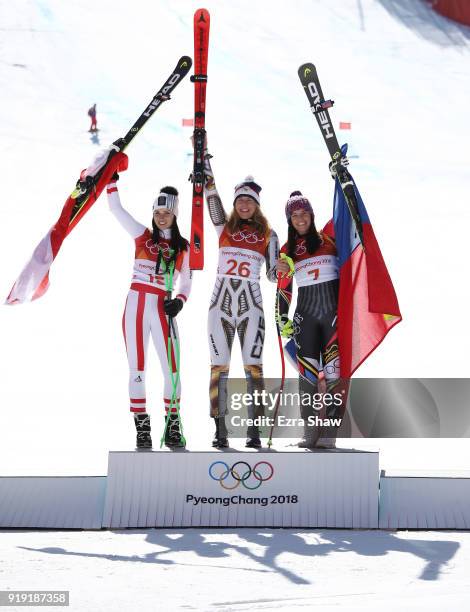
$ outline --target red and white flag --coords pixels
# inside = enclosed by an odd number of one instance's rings
[[[121,152],[116,152],[109,149],[99,154],[92,164],[81,173],[80,179],[84,181],[86,177],[100,176],[87,195],[80,201],[78,189],[74,191],[68,198],[57,221],[36,247],[29,261],[14,284],[6,300],[5,305],[19,304],[37,299],[45,293],[49,286],[49,274],[50,268],[61,247],[63,241],[94,203],[110,180],[115,172],[127,169],[127,156]]]
[[[340,121],[339,125],[339,129],[342,130],[351,130],[351,122],[348,122]]]

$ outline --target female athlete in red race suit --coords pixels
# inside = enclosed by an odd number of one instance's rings
[[[137,448],[151,448],[150,427],[150,418],[147,412],[145,383],[147,344],[151,336],[160,361],[164,382],[163,404],[167,413],[171,402],[173,388],[172,377],[176,376],[176,364],[174,351],[171,357],[171,370],[169,366],[167,352],[169,327],[167,317],[176,317],[189,296],[191,285],[191,273],[189,267],[189,251],[187,241],[180,235],[176,219],[178,212],[178,191],[172,187],[163,187],[153,204],[152,230],[139,223],[122,207],[115,180],[107,186],[109,209],[135,242],[135,255],[132,278],[123,317],[123,329],[130,372],[129,377],[130,410],[133,414],[137,432]],[[172,406],[172,412],[166,431],[165,442],[167,446],[183,446],[176,407]],[[174,265],[174,279],[179,278],[179,291],[174,299],[167,299],[166,274],[170,265]],[[179,408],[180,394],[180,383],[178,379],[176,402]],[[177,338],[178,333],[176,321],[172,321]]]

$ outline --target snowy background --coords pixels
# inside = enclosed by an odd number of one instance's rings
[[[470,178],[466,145],[470,138],[469,101],[470,30],[436,15],[420,0],[324,0],[211,2],[205,2],[212,18],[207,91],[207,129],[217,183],[227,209],[231,206],[233,186],[249,172],[263,185],[262,207],[282,240],[286,238],[284,203],[291,190],[300,189],[311,199],[320,226],[331,215],[333,187],[327,168],[327,152],[297,76],[298,65],[311,60],[317,65],[325,96],[334,98],[333,122],[351,121],[353,130],[338,135],[350,143],[351,167],[365,201],[397,292],[404,320],[357,373],[363,377],[468,377],[466,316],[470,305],[465,261],[469,208]],[[192,15],[199,2],[92,0],[19,0],[14,3],[0,0],[0,47],[2,204],[0,208],[0,293],[5,297],[35,246],[56,219],[79,174],[99,149],[126,133],[183,54],[193,55]],[[135,436],[128,410],[126,359],[120,321],[130,279],[134,245],[111,216],[104,196],[71,234],[52,269],[50,291],[35,304],[0,308],[0,336],[2,340],[0,435],[0,475],[106,474],[107,451],[133,449]],[[189,236],[191,185],[186,181],[191,169],[190,129],[180,124],[193,113],[193,87],[187,77],[129,148],[129,170],[120,177],[122,204],[142,223],[151,223],[151,203],[162,184],[175,184],[181,192],[180,227]],[[209,355],[206,338],[206,314],[215,276],[217,247],[215,233],[206,219],[206,269],[195,274],[192,297],[178,318],[182,342],[182,407],[189,448],[206,448],[213,428],[208,418]],[[355,448],[380,447],[383,469],[469,469],[470,455],[468,440],[394,440],[354,442]],[[279,376],[280,365],[273,319],[274,286],[262,281],[268,325],[264,359],[266,376]],[[161,422],[161,378],[155,354],[149,347],[148,399],[157,433]],[[99,143],[91,141],[86,111],[97,102]],[[238,345],[234,346],[231,376],[243,376]]]
[[[466,271],[466,230],[469,219],[468,121],[470,30],[437,16],[421,0],[380,0],[206,1],[212,17],[206,123],[218,186],[228,209],[234,184],[250,172],[261,182],[263,207],[282,240],[285,236],[284,201],[298,187],[312,200],[320,224],[331,214],[333,184],[327,171],[327,154],[297,77],[297,67],[306,60],[317,64],[325,95],[334,99],[333,121],[352,121],[352,131],[346,134],[353,158],[351,168],[364,197],[398,294],[404,320],[358,372],[361,377],[467,377],[469,370],[467,359],[469,294]],[[339,607],[350,610],[458,610],[468,608],[470,545],[468,534],[273,530],[156,530],[94,533],[2,532],[0,588],[71,590],[71,610],[261,610]],[[33,248],[56,219],[81,170],[102,146],[125,134],[183,53],[193,55],[192,16],[199,3],[189,1],[0,0],[1,169],[0,292],[5,298]],[[0,308],[1,366],[0,475],[106,474],[107,450],[127,450],[135,443],[127,402],[127,366],[121,332],[121,315],[130,280],[133,246],[109,213],[103,197],[73,232],[53,267],[49,294],[32,305]],[[119,182],[124,205],[142,222],[150,222],[151,203],[161,185],[172,182],[181,190],[181,228],[189,235],[190,203],[190,128],[181,128],[181,119],[192,117],[193,89],[187,78],[129,148],[130,166]],[[206,314],[215,274],[217,243],[209,224],[206,233],[206,269],[195,276],[193,296],[181,314],[184,421],[190,448],[206,448],[210,432],[207,396],[209,357],[206,340]],[[381,467],[391,470],[469,469],[469,441],[465,440],[369,441],[381,449]],[[150,349],[148,394],[158,432],[161,383],[157,360]],[[280,367],[273,323],[268,327],[265,354],[265,374],[277,377]],[[96,101],[98,110],[99,144],[91,141],[86,111]],[[263,283],[267,319],[273,309],[274,287]],[[238,348],[234,349],[232,375],[242,375]],[[354,439],[356,449],[368,445]]]

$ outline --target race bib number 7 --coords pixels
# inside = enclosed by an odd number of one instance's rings
[[[333,280],[338,278],[338,268],[337,257],[333,255],[322,255],[303,259],[295,263],[295,277],[298,286],[305,286]]]

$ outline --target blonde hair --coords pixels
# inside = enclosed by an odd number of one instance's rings
[[[226,223],[226,227],[231,234],[235,233],[239,229],[243,222],[251,223],[259,234],[266,236],[270,230],[270,227],[268,221],[257,204],[255,211],[252,217],[248,220],[241,219],[235,207],[233,209]]]

